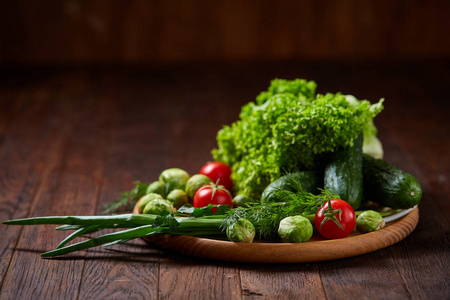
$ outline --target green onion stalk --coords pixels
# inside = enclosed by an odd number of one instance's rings
[[[6,221],[2,224],[11,225],[41,225],[46,224],[61,225],[55,230],[76,230],[58,244],[54,250],[43,253],[41,257],[52,257],[66,254],[102,245],[105,247],[128,241],[132,239],[159,234],[183,235],[216,237],[221,238],[226,237],[225,232],[220,228],[223,216],[207,216],[192,218],[179,216],[178,218],[172,213],[164,213],[160,215],[138,214],[128,214],[108,216],[59,216],[39,217]],[[90,238],[88,240],[68,245],[69,242],[82,235],[89,234],[110,228],[121,228],[126,230],[106,234],[99,237]]]
[[[41,256],[47,258],[66,254],[98,246],[107,247],[137,238],[160,234],[185,235],[218,239],[227,239],[226,229],[244,218],[249,218],[259,234],[259,239],[269,239],[274,237],[272,231],[277,231],[280,221],[286,216],[299,214],[298,210],[292,209],[295,204],[295,198],[294,202],[284,203],[275,203],[263,205],[256,205],[252,207],[232,209],[226,205],[218,205],[215,215],[212,211],[213,204],[203,208],[193,208],[188,205],[181,207],[177,213],[164,212],[160,215],[142,214],[126,214],[107,216],[53,216],[11,220],[2,223],[8,225],[60,225],[55,229],[60,231],[75,230],[58,244],[54,250],[43,253]],[[124,230],[106,234],[80,242],[68,245],[68,243],[83,235],[95,233],[105,229],[124,229]],[[311,210],[301,214],[313,224],[315,214]],[[387,211],[380,211],[381,216],[387,216],[398,212],[400,210],[391,210]],[[318,204],[323,204],[324,198],[325,197],[314,196],[319,200]],[[357,216],[364,211],[356,211]]]

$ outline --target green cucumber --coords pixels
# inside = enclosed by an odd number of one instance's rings
[[[422,195],[422,190],[419,182],[414,176],[381,159],[377,159],[365,154],[363,156],[364,195],[365,198],[381,205],[396,209],[404,209],[413,207],[419,203]]]
[[[283,200],[276,197],[276,191],[280,190],[285,190],[293,192],[298,192],[298,185],[295,183],[300,183],[301,187],[301,190],[311,193],[316,194],[318,193],[318,187],[322,187],[321,179],[317,171],[301,171],[285,175],[274,181],[266,187],[262,194],[261,203],[275,202],[279,202]],[[292,181],[295,180],[295,182]]]
[[[361,133],[351,146],[340,149],[333,153],[328,163],[325,168],[324,177],[324,188],[335,194],[339,195],[341,199],[349,203],[355,211],[360,206],[363,195],[363,177],[362,154],[363,135]]]

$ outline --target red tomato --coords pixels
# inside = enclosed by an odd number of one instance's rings
[[[208,184],[198,189],[194,196],[193,202],[194,208],[199,208],[209,205],[207,204],[220,205],[227,205],[232,206],[232,199],[231,195],[223,186],[215,184]],[[212,210],[215,214],[217,208],[213,206]]]
[[[215,184],[219,178],[220,180],[220,184],[224,186],[228,191],[232,190],[233,183],[231,177],[232,170],[231,169],[227,164],[220,162],[208,162],[200,169],[199,174],[202,174],[208,177],[209,177]]]
[[[316,212],[315,219],[315,226],[316,228],[322,236],[328,239],[338,239],[347,237],[351,233],[355,227],[356,221],[356,216],[354,211],[352,207],[345,201],[338,199],[331,199],[331,209],[329,209],[329,202],[327,202]],[[342,229],[336,224],[338,223],[341,225]]]

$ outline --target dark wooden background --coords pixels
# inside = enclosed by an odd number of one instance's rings
[[[153,68],[120,67],[100,68],[63,68],[3,69],[0,85],[1,124],[0,145],[0,220],[47,215],[91,215],[100,213],[103,206],[131,187],[134,180],[153,181],[164,168],[181,167],[193,174],[211,157],[209,152],[215,145],[215,135],[218,129],[236,119],[241,105],[252,100],[258,92],[266,88],[271,78],[315,78],[319,85],[319,91],[341,91],[374,101],[382,96],[386,98],[385,109],[376,120],[380,138],[384,145],[387,160],[414,174],[421,182],[424,193],[420,206],[420,221],[415,231],[403,241],[388,248],[363,256],[321,263],[265,265],[211,261],[161,251],[138,240],[108,250],[97,248],[54,259],[41,259],[39,254],[55,247],[65,234],[53,231],[53,226],[0,226],[0,299],[96,299],[100,298],[145,299],[242,299],[265,298],[306,299],[448,299],[450,295],[449,192],[449,122],[448,88],[450,84],[450,63],[428,63],[350,65],[346,63],[256,64],[216,64]]]
[[[261,1],[253,0],[239,1],[180,0],[176,1],[132,0],[125,1],[101,0],[24,0],[8,1],[1,1],[0,20],[0,63],[109,63],[113,62],[144,63],[230,60],[237,61],[311,59],[377,59],[444,58],[450,56],[450,42],[448,35],[450,28],[450,2],[445,0],[342,0],[320,1],[314,0],[292,1]]]
[[[449,1],[239,1],[54,1],[1,1],[0,18],[0,220],[47,215],[91,215],[100,213],[103,207],[132,186],[135,180],[152,181],[167,167],[182,167],[193,175],[211,156],[209,151],[216,146],[215,135],[221,127],[236,120],[242,105],[253,100],[260,91],[265,90],[273,78],[304,78],[317,81],[319,92],[343,92],[373,101],[386,97],[385,109],[376,120],[386,159],[418,177],[424,192],[420,206],[420,221],[414,232],[400,243],[379,251],[358,257],[318,263],[269,265],[219,262],[184,256],[160,250],[137,240],[107,250],[97,248],[54,259],[41,259],[39,254],[55,247],[65,234],[54,231],[52,226],[20,227],[0,225],[0,299],[258,299],[450,299],[450,234],[449,90],[450,86]]]

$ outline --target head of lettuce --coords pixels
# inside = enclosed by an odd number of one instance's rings
[[[352,96],[346,96],[339,93],[316,94],[316,82],[299,79],[291,80],[274,79],[267,91],[258,95],[255,102],[251,102],[242,107],[239,120],[228,126],[224,126],[217,134],[218,147],[212,151],[213,157],[216,161],[221,161],[231,166],[235,192],[258,199],[266,186],[284,174],[304,170],[320,169],[327,155],[339,148],[351,145],[362,131],[364,135],[364,144],[363,151],[378,157],[382,155],[382,147],[376,136],[377,131],[372,120],[383,108],[383,98],[378,103],[372,104],[366,100],[358,100]]]

